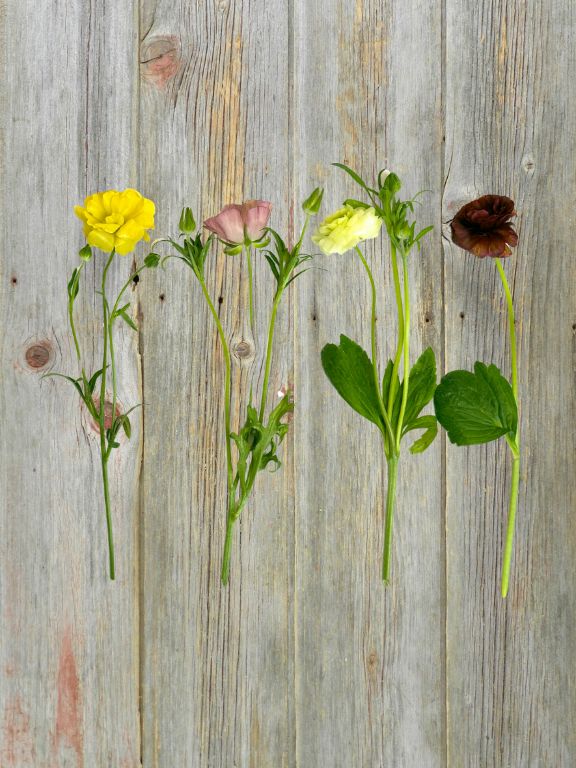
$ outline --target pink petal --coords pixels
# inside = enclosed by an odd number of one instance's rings
[[[205,220],[204,225],[207,229],[215,233],[220,239],[230,243],[242,244],[244,240],[244,226],[242,218],[242,208],[238,205],[228,205],[216,216]]]
[[[244,202],[244,221],[247,234],[250,240],[254,241],[260,239],[263,234],[263,230],[267,225],[270,217],[272,206],[269,202],[258,200]]]

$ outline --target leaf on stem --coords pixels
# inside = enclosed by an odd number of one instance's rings
[[[516,434],[518,417],[517,406],[510,383],[503,377],[497,366],[475,362],[473,373],[465,370],[452,371],[443,377],[434,395],[434,403],[437,419],[446,430],[450,441],[458,445],[469,445],[486,443],[508,434],[512,436]]]
[[[381,430],[384,429],[382,420],[372,364],[366,352],[356,342],[341,334],[339,345],[329,344],[322,349],[321,358],[324,372],[341,397],[357,412],[365,418],[377,425]]]

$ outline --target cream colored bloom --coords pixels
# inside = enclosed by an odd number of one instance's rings
[[[150,200],[145,198],[134,189],[127,189],[121,192],[114,190],[93,194],[85,199],[84,207],[75,206],[74,211],[84,224],[84,234],[89,245],[109,253],[114,249],[118,254],[125,255],[133,250],[139,240],[150,240],[147,230],[154,228],[155,204]]]
[[[372,207],[368,208],[354,207],[350,205],[346,205],[329,216],[321,223],[312,239],[325,254],[342,254],[353,248],[361,241],[378,237],[383,222]]]

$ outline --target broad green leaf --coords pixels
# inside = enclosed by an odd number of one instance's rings
[[[487,365],[476,361],[473,373],[465,370],[452,371],[443,377],[434,394],[434,405],[438,421],[446,429],[450,441],[458,445],[469,445],[486,443],[507,434],[515,435],[517,427],[517,405],[510,385],[495,365]]]
[[[419,415],[424,408],[433,398],[436,387],[436,364],[433,350],[429,347],[422,354],[415,363],[410,372],[408,383],[408,397],[404,416],[403,425],[409,426]]]
[[[434,440],[438,431],[437,420],[434,415],[426,415],[417,419],[410,425],[403,430],[403,435],[410,431],[420,429],[426,430],[421,437],[414,442],[410,448],[410,452],[414,454],[423,452],[429,447]]]
[[[344,335],[340,335],[340,345],[328,344],[322,350],[321,356],[323,368],[328,378],[343,399],[357,412],[375,424],[381,429],[383,428],[378,398],[371,361],[365,351],[355,342]]]

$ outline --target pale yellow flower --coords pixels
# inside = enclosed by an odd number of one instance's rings
[[[346,205],[326,218],[319,226],[312,239],[325,254],[342,254],[353,248],[361,241],[378,237],[383,221],[377,215],[372,207],[368,208],[354,207],[350,205]]]
[[[155,205],[152,201],[142,196],[138,191],[129,188],[121,192],[110,190],[88,196],[85,200],[84,207],[75,206],[74,211],[83,223],[84,234],[89,245],[109,253],[114,249],[118,254],[125,255],[132,251],[140,240],[150,241],[147,231],[154,228]]]

